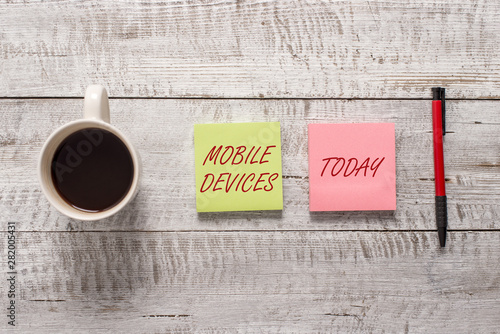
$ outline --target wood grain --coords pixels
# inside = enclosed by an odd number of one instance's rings
[[[84,332],[107,333],[278,333],[346,332],[437,333],[497,333],[500,305],[499,233],[467,232],[451,232],[449,247],[440,249],[433,232],[270,232],[159,232],[155,233],[85,232],[30,232],[18,233],[18,330],[24,333]],[[1,232],[0,247],[5,250],[6,234]]]
[[[253,1],[99,1],[1,2],[0,10],[0,97],[82,96],[87,85],[101,82],[109,87],[111,97],[267,97],[418,98],[430,97],[429,86],[443,86],[449,87],[448,96],[458,98],[500,98],[500,26],[497,19],[500,14],[500,3],[495,0],[469,1],[444,0],[344,1]]]
[[[31,99],[25,100],[0,100],[0,113],[4,121],[0,126],[0,218],[20,221],[20,230],[39,231],[89,230],[152,231],[229,230],[435,230],[431,115],[430,101],[386,100],[154,100],[117,99],[111,100],[111,122],[129,136],[141,155],[144,169],[141,189],[135,200],[124,211],[109,219],[98,222],[83,223],[66,218],[51,207],[40,191],[36,175],[36,163],[42,144],[57,127],[80,117],[83,103],[80,99]],[[264,212],[196,214],[195,202],[193,124],[198,123],[248,121],[280,121],[282,127],[284,203],[284,212]],[[396,123],[397,207],[396,212],[346,212],[309,214],[308,202],[307,123],[372,122],[392,122]],[[500,127],[497,101],[449,101],[445,145],[445,155],[450,229],[499,229],[500,213]]]
[[[500,2],[493,0],[289,1],[285,0],[169,1],[28,1],[0,1],[0,247],[3,255],[0,271],[1,332],[58,333],[497,333],[500,316],[500,124],[499,120],[500,78]],[[135,200],[115,217],[97,222],[78,222],[59,214],[43,197],[36,176],[36,162],[43,143],[57,127],[81,117],[85,87],[95,83],[104,84],[111,95],[111,122],[129,136],[141,154],[144,170],[141,189]],[[197,214],[195,207],[193,125],[199,123],[279,121],[282,127],[284,211]],[[307,123],[395,122],[396,126],[397,211],[308,213]],[[435,225],[430,90],[432,86],[446,86],[448,99],[445,156],[450,230],[446,248],[440,248]],[[7,221],[16,222],[17,328],[7,327]]]

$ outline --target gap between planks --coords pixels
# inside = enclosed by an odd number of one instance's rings
[[[370,97],[366,98],[361,98],[357,97],[351,98],[329,97],[208,97],[198,96],[176,97],[146,97],[134,96],[130,97],[118,96],[109,96],[109,100],[283,100],[287,101],[304,100],[312,101],[317,100],[360,101],[432,101],[432,97],[412,98],[399,97],[389,98],[374,98]],[[58,100],[66,100],[64,99],[76,100],[83,99],[83,96],[22,96],[16,97],[0,96],[0,100],[31,100],[38,99],[49,100],[53,99]],[[446,101],[500,101],[500,98],[446,98]]]
[[[195,230],[178,230],[180,231],[172,230],[66,230],[64,231],[58,230],[28,231],[18,230],[15,232],[28,233],[209,233],[213,234],[226,233],[279,233],[288,232],[292,233],[303,232],[307,232],[311,233],[316,232],[322,232],[327,233],[331,232],[338,233],[414,233],[432,233],[438,231],[434,229],[410,230],[351,230],[347,229],[339,230],[301,230],[297,229],[285,230],[199,230],[193,229]],[[481,233],[500,232],[500,229],[448,229],[447,232],[452,233],[464,233],[468,232]],[[7,233],[3,229],[0,233]]]

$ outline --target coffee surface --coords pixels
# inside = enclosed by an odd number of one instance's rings
[[[57,149],[52,160],[51,172],[53,184],[60,195],[67,203],[79,210],[90,212],[97,212],[109,209],[116,205],[126,196],[132,184],[134,172],[133,160],[129,151],[124,143],[114,134],[106,130],[95,128],[90,128],[75,132],[66,138]]]

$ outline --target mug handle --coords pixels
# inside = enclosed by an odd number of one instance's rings
[[[87,87],[84,100],[84,119],[94,119],[101,120],[105,122],[110,123],[109,101],[106,89],[100,85],[91,85]]]

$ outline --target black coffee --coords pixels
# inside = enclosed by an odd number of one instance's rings
[[[59,194],[69,204],[75,208],[89,212],[97,212],[106,210],[118,204],[127,194],[133,181],[134,169],[132,158],[125,144],[115,135],[108,131],[96,128],[90,128],[74,132],[64,140],[57,149],[52,161],[52,181]]]

